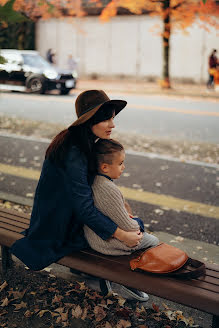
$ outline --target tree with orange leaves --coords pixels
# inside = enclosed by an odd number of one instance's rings
[[[104,21],[106,21],[117,14],[119,8],[123,8],[127,9],[132,13],[137,15],[147,12],[149,15],[161,17],[163,24],[163,28],[161,32],[161,35],[163,43],[163,68],[161,84],[162,88],[170,88],[169,63],[170,41],[171,33],[174,28],[183,30],[190,26],[199,18],[200,22],[201,22],[200,27],[207,28],[207,24],[218,29],[219,27],[219,5],[213,0],[141,0],[110,0],[109,2],[102,11],[100,18]],[[101,0],[89,0],[97,4],[101,4]]]

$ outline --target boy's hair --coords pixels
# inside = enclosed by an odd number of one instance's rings
[[[94,148],[94,150],[96,166],[98,168],[101,164],[105,163],[108,164],[112,164],[112,163],[114,156],[115,153],[124,150],[124,148],[118,141],[111,139],[100,139],[95,143]]]

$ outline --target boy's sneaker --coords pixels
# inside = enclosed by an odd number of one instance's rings
[[[113,282],[107,281],[109,280],[100,279],[100,288],[103,295],[106,296],[112,294],[113,292],[117,294],[125,299],[129,300],[133,300],[137,301],[144,302],[148,301],[149,297],[145,292],[140,291],[136,289],[126,287],[122,285]]]

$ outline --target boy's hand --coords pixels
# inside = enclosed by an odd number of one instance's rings
[[[128,232],[123,230],[119,228],[117,228],[113,236],[114,237],[123,242],[129,247],[135,247],[139,244],[141,240],[143,235],[141,231],[140,233],[140,230],[136,231],[130,231]]]

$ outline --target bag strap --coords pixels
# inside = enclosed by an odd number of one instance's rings
[[[180,278],[187,279],[192,279],[200,277],[200,276],[205,274],[206,270],[205,268],[205,264],[202,262],[194,259],[188,258],[188,259],[184,266],[179,270],[175,272],[169,274],[169,275]],[[180,270],[181,270],[187,266],[188,265],[189,265],[194,268],[194,269],[188,272],[180,272]]]

